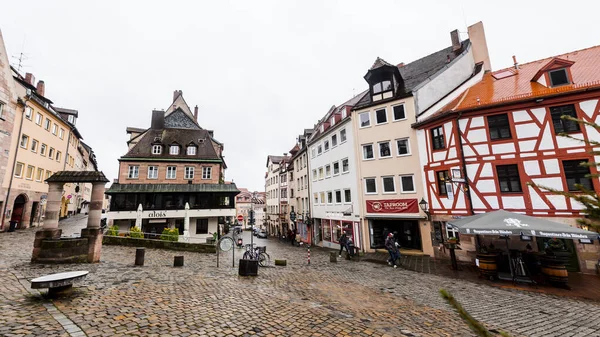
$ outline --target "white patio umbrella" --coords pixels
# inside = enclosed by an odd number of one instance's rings
[[[140,203],[137,209],[136,218],[135,227],[141,230],[142,221],[142,217],[143,209],[142,204]]]
[[[186,202],[185,206],[184,223],[184,237],[185,241],[189,241],[189,219],[188,212],[190,208],[189,203]]]

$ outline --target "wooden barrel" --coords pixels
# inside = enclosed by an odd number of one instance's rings
[[[549,264],[545,264],[547,265],[542,265],[542,272],[546,277],[549,282],[564,285],[568,284],[568,273],[565,265]]]
[[[496,278],[498,273],[497,268],[497,254],[484,254],[480,253],[480,254],[475,255],[479,262],[479,271],[481,275],[490,278]]]

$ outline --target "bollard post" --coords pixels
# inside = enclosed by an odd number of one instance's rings
[[[145,248],[136,248],[136,252],[135,263],[136,266],[142,266],[144,265],[145,253]]]
[[[333,251],[335,252],[330,252],[330,262],[333,263],[337,263],[337,252]]]
[[[184,264],[184,256],[174,256],[174,267],[182,267]]]
[[[310,259],[311,261],[310,252],[310,246],[307,246],[307,255],[308,265],[310,265]]]

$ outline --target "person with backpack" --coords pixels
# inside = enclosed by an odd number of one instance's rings
[[[394,234],[390,232],[385,240],[385,247],[390,255],[390,257],[387,261],[389,265],[393,265],[394,268],[398,268],[397,267],[396,261],[399,259],[400,255],[398,247],[398,245],[394,239]]]
[[[338,254],[341,259],[341,255],[344,248],[346,248],[347,253],[348,251],[347,245],[346,247],[348,237],[347,236],[346,232],[342,232],[342,234],[339,239],[339,243],[340,247],[339,254]]]

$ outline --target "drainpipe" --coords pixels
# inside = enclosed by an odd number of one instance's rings
[[[16,165],[18,152],[20,147],[20,137],[21,135],[25,111],[27,102],[30,100],[30,95],[25,95],[25,101],[20,100],[23,104],[21,120],[19,128],[19,131],[15,148],[15,155],[13,161],[10,179],[8,188],[3,207],[2,215],[2,219],[0,223],[0,229],[3,229],[8,201],[10,196],[10,192],[14,178],[14,173]],[[24,166],[22,170],[27,170]]]
[[[469,215],[474,215],[472,201],[470,193],[470,189],[468,176],[466,168],[466,163],[463,150],[462,137],[462,132],[459,125],[459,120],[463,114],[460,111],[455,121],[455,126],[458,131],[458,143],[460,151],[462,169],[464,173],[465,185],[467,189],[466,194],[469,206]]]

